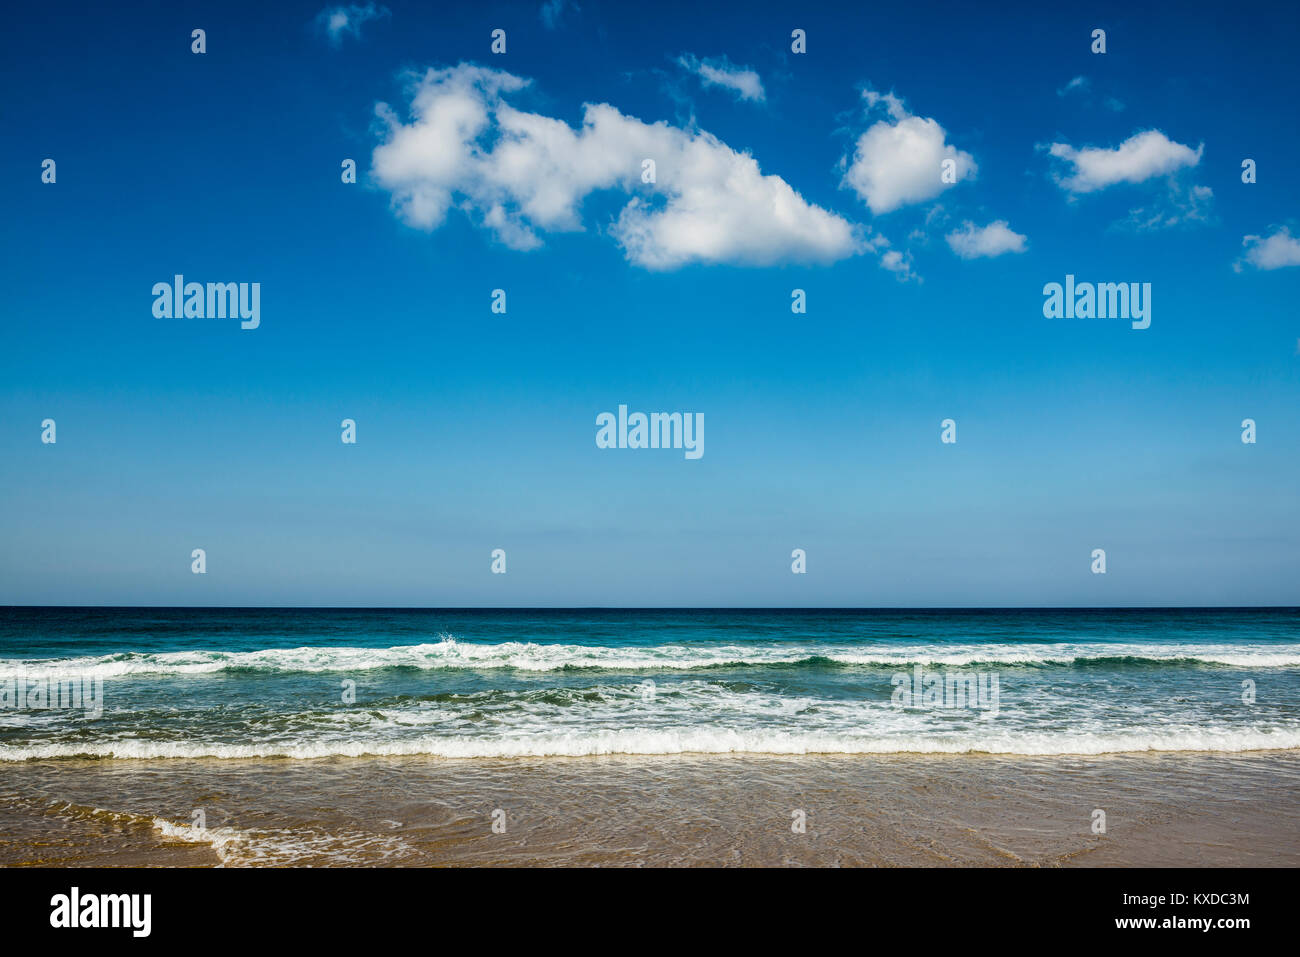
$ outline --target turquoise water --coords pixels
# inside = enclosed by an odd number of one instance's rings
[[[981,752],[1030,754],[1300,749],[1300,609],[982,610],[445,610],[0,608],[0,760],[73,757],[134,758],[425,754],[452,757],[702,752],[804,753]],[[34,690],[53,680],[85,692],[74,707],[52,708]]]

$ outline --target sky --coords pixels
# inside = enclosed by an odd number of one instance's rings
[[[0,328],[0,604],[498,606],[1026,606],[1300,604],[1300,205],[1295,4],[1027,4],[991,14],[966,4],[550,3],[28,5],[8,11],[0,45],[5,100],[0,168],[6,301]],[[598,447],[597,416],[617,409],[702,415],[704,451]],[[229,319],[159,317],[154,287],[184,281],[259,284],[257,328]],[[1075,282],[1139,284],[1151,320],[1047,317],[1044,288]]]

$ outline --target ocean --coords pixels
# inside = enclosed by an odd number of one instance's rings
[[[1300,748],[1300,611],[1293,609],[1059,610],[455,610],[6,608],[0,619],[0,761],[86,757],[108,759],[422,755],[469,758],[698,753],[821,754],[895,753],[1090,754],[1143,751],[1241,751]],[[64,677],[99,680],[101,710],[15,708],[17,678]]]

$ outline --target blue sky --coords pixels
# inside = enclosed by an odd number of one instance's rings
[[[7,101],[0,181],[7,297],[0,355],[0,603],[488,605],[1045,605],[1300,603],[1300,254],[1295,7],[1084,4],[992,14],[957,4],[915,4],[890,12],[851,4],[606,4],[587,1],[548,9],[537,3],[343,5],[253,4],[48,5],[14,12],[0,44]],[[596,448],[596,415],[618,407],[704,414],[706,453]],[[261,323],[154,318],[151,288],[179,273],[196,282],[260,282]],[[1043,317],[1043,287],[1070,274],[1082,281],[1151,283],[1152,323]],[[639,182],[644,153],[658,154],[658,183]],[[490,574],[491,549],[507,550],[508,574]],[[207,574],[190,574],[191,549],[207,550]],[[791,549],[807,550],[807,575],[791,574]],[[340,442],[341,419],[357,420],[358,444]],[[942,419],[957,420],[957,444],[940,443]],[[1107,550],[1107,574],[1090,573],[1092,549]],[[941,183],[940,159],[954,158],[957,183]],[[806,290],[808,313],[791,313],[792,289]],[[57,421],[57,444],[41,444],[43,419]],[[358,183],[341,183],[343,159],[357,161]],[[1257,421],[1258,442],[1242,444],[1242,419]],[[806,30],[807,53],[791,52],[791,30]],[[206,53],[191,53],[192,29],[206,30]],[[507,313],[489,310],[496,288],[507,291]],[[496,28],[506,30],[506,54],[489,50]],[[1106,53],[1090,52],[1095,28],[1106,30]],[[458,141],[454,118],[482,120]],[[1244,158],[1257,163],[1257,183],[1242,183]],[[56,160],[56,183],[40,181],[45,158]]]

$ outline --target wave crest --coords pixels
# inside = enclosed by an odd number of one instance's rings
[[[741,666],[827,667],[996,666],[1093,666],[1104,665],[1187,666],[1210,665],[1257,668],[1300,667],[1300,644],[1245,646],[1241,645],[1100,643],[1034,644],[872,645],[760,642],[741,644],[614,646],[522,642],[476,643],[445,637],[435,642],[378,649],[358,647],[307,647],[236,652],[198,650],[152,654],[136,653],[58,659],[0,660],[0,681],[21,668],[28,674],[73,674],[104,679],[237,673],[352,672],[381,669],[456,670],[511,669],[538,672],[581,670],[642,672],[660,670],[678,671]]]

